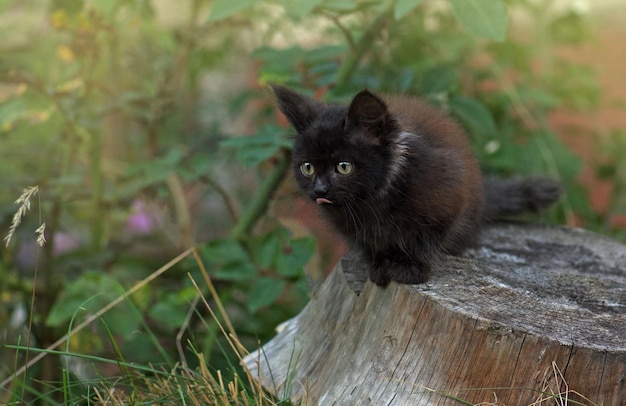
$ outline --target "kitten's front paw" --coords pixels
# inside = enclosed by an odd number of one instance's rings
[[[378,258],[373,259],[370,269],[369,277],[372,282],[383,288],[389,285],[392,280],[400,284],[406,284],[411,285],[423,283],[427,281],[431,266],[425,263],[409,260],[398,262],[396,258],[392,259],[388,257]]]
[[[428,279],[429,274],[430,270],[430,265],[419,263],[421,264],[414,264],[406,266],[402,265],[397,265],[392,268],[391,272],[391,276],[392,280],[400,284],[406,284],[411,285],[425,283]]]
[[[387,268],[379,267],[372,267],[370,271],[369,277],[372,282],[378,286],[383,288],[388,286],[392,279],[391,275]]]

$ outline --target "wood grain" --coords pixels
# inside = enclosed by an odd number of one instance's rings
[[[298,316],[288,322],[277,336],[244,360],[245,364],[271,393],[311,405],[458,405],[458,399],[473,403],[488,402],[507,405],[553,404],[555,395],[585,404],[626,405],[626,246],[584,230],[533,225],[508,224],[494,226],[484,231],[476,245],[461,258],[447,257],[435,268],[429,283],[413,286],[392,284],[386,290],[377,287],[365,279],[366,266],[356,258],[346,256],[314,294],[310,302]]]

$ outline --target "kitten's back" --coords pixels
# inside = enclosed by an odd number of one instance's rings
[[[528,213],[537,213],[549,207],[559,199],[562,189],[560,182],[546,177],[539,177],[500,179],[490,177],[483,179],[478,168],[478,164],[472,152],[469,140],[465,132],[459,124],[440,110],[417,98],[399,95],[382,96],[404,130],[420,136],[428,138],[432,143],[443,148],[452,148],[464,158],[462,162],[469,164],[470,168],[465,175],[469,186],[476,193],[484,191],[484,209],[480,218],[484,221],[492,221]]]
[[[458,123],[439,109],[418,98],[401,95],[386,95],[382,97],[389,109],[396,118],[403,130],[430,138],[434,143],[443,147],[453,147],[460,150],[467,150],[471,156],[470,144],[464,131]]]

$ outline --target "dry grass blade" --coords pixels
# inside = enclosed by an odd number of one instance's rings
[[[240,341],[220,299],[208,273],[201,259],[196,251],[194,251],[194,257],[200,269],[201,273],[222,318],[227,327],[228,333],[218,318],[206,299],[202,294],[194,279],[189,276],[193,284],[214,321],[216,322],[220,330],[243,367],[253,395],[256,399],[256,404],[259,405],[267,404],[274,405],[275,403],[272,399],[268,398],[264,390],[260,381],[255,379],[243,361],[243,358],[249,353]],[[234,390],[230,392],[235,395],[239,390]],[[201,364],[206,371],[204,364]],[[218,375],[221,377],[219,370]]]
[[[214,320],[217,324],[224,337],[226,338],[229,345],[237,357],[241,365],[244,365],[243,358],[247,352],[241,343],[238,339],[235,333],[228,334],[219,320],[208,302],[203,296],[201,296],[204,304]],[[260,383],[255,380],[248,369],[244,367],[248,381],[251,384],[250,387],[253,393],[253,396],[257,397],[257,401],[259,405],[264,404],[269,401],[271,405],[275,403],[265,396],[264,392]],[[202,295],[198,286],[193,278],[189,275],[191,280],[199,295]],[[218,371],[219,387],[224,388],[221,376],[221,371]],[[227,316],[224,312],[223,316],[225,320],[229,320]],[[214,300],[219,301],[219,298],[215,297]]]
[[[219,311],[225,322],[231,335],[236,336],[235,330],[230,320],[227,316],[226,312],[208,273],[196,249],[193,254],[197,264],[203,276],[204,281],[210,291],[211,295],[217,306]]]
[[[596,404],[589,399],[578,392],[570,389],[568,384],[562,372],[554,360],[550,368],[544,374],[543,385],[540,394],[535,402],[534,402],[529,406],[538,406],[550,402],[550,404],[556,403],[557,405],[566,406],[571,404],[578,405],[583,405],[580,401],[570,401],[570,395],[575,395],[584,401],[587,406],[596,406]]]
[[[152,376],[143,376],[141,380],[141,388],[140,392],[129,393],[110,384],[103,384],[104,389],[94,388],[94,404],[119,406],[133,404],[159,404],[163,405],[176,404],[209,405],[250,405],[251,400],[245,389],[241,389],[239,379],[236,374],[231,381],[226,382],[220,371],[214,375],[209,372],[202,354],[197,354],[199,363],[199,370],[192,370],[182,364],[175,366],[169,373]],[[276,402],[264,397],[260,402],[253,401],[253,405],[260,406],[264,405],[275,406]]]

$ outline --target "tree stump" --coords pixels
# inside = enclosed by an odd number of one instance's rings
[[[313,295],[311,301],[297,317],[287,322],[275,338],[245,358],[244,363],[265,388],[276,395],[311,405],[458,405],[460,401],[506,405],[562,404],[566,401],[602,405],[626,405],[626,246],[587,231],[559,227],[513,224],[491,226],[483,231],[476,246],[468,250],[462,258],[448,257],[434,268],[429,283],[413,286],[392,284],[384,290],[367,281],[364,266],[357,258],[345,257]]]

